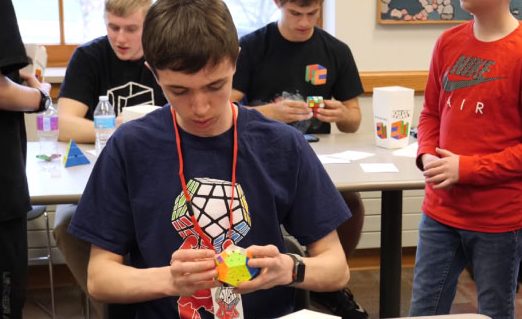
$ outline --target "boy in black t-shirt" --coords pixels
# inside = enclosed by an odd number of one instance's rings
[[[361,114],[357,97],[364,92],[362,86],[354,59],[348,46],[323,30],[315,27],[321,11],[322,0],[274,0],[281,11],[281,16],[279,20],[242,37],[240,41],[241,49],[234,78],[232,100],[253,107],[267,117],[294,125],[305,133],[330,133],[333,122],[341,132],[353,133],[358,129],[361,121]],[[354,251],[360,237],[364,216],[364,210],[359,193],[341,192],[352,213],[352,218],[337,230],[347,257]],[[325,301],[327,307],[340,316],[353,318],[367,317],[366,313],[355,303],[349,291],[336,294],[313,294],[318,301]],[[310,96],[319,96],[323,98],[325,106],[313,113],[304,100]]]

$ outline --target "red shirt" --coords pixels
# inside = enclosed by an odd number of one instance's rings
[[[522,229],[522,108],[521,104],[522,84],[522,26],[502,39],[491,42],[482,42],[476,39],[473,33],[473,21],[447,30],[438,40],[434,49],[425,96],[425,104],[420,116],[418,163],[422,154],[428,153],[436,155],[435,148],[439,147],[460,155],[459,170],[459,182],[446,190],[435,190],[428,183],[422,209],[427,215],[444,224],[461,229],[494,233]]]

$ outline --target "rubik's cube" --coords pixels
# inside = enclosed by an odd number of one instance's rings
[[[402,139],[407,137],[408,135],[409,123],[402,121],[392,122],[391,133],[391,137],[395,139]]]
[[[255,268],[247,266],[248,260],[253,256],[244,249],[234,246],[230,246],[215,257],[215,261],[218,273],[218,280],[229,285],[236,287],[241,283],[253,279],[259,272],[259,268]]]
[[[382,122],[378,122],[376,126],[377,134],[377,136],[381,139],[386,139],[387,137],[387,130],[386,125]]]
[[[310,109],[311,107],[314,114],[314,117],[318,108],[324,108],[325,106],[324,101],[322,96],[308,96],[307,99],[307,104]]]
[[[314,65],[310,65],[306,66],[305,81],[309,82],[313,85],[321,85],[326,84],[327,78],[327,70],[324,66],[317,64],[312,64]]]

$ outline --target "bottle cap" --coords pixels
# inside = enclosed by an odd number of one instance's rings
[[[108,96],[104,95],[100,96],[99,97],[99,101],[108,101]]]

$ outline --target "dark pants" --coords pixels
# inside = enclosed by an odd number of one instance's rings
[[[28,259],[27,250],[27,219],[25,215],[22,217],[4,221],[0,221],[0,275],[1,291],[0,314],[2,319],[21,318],[26,295],[27,271],[28,267],[27,263]]]

